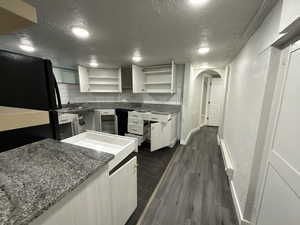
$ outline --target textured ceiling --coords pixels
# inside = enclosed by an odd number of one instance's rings
[[[188,62],[207,63],[213,66],[220,67],[226,65],[238,51],[249,37],[251,33],[246,37],[244,35],[251,21],[256,14],[263,0],[210,0],[206,5],[199,7],[192,7],[187,0],[24,0],[37,8],[38,16],[38,24],[8,35],[0,36],[0,48],[21,52],[18,46],[21,41],[31,41],[36,48],[34,55],[51,59],[56,66],[69,67],[74,67],[78,64],[87,65],[91,58],[96,58],[102,65],[126,65],[131,63],[131,58],[134,52],[139,52],[143,58],[140,65],[148,65],[167,62],[173,59],[178,63]],[[80,40],[73,36],[70,30],[75,24],[87,27],[91,34],[90,38],[86,40]],[[207,44],[211,47],[211,52],[204,57],[197,54],[197,47]],[[260,24],[259,20],[256,27]]]

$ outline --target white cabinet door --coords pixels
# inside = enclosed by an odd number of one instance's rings
[[[299,102],[300,96],[300,78],[299,74],[300,66],[300,49],[290,51],[290,59],[286,74],[279,74],[280,80],[278,83],[280,86],[280,103],[273,121],[274,127],[268,160],[265,182],[257,224],[260,225],[299,225],[300,219],[300,153],[299,149],[300,119],[300,106]]]
[[[133,93],[141,93],[145,92],[145,76],[144,72],[143,72],[141,67],[134,65],[132,65],[132,75],[133,89]]]
[[[171,77],[171,87],[170,91],[171,93],[175,93],[176,91],[177,86],[176,85],[176,66],[173,60],[171,64],[172,65],[171,70],[172,70]]]
[[[170,145],[171,125],[170,121],[169,121],[166,123],[159,122],[155,123],[151,123],[151,132],[150,136],[151,136],[150,140],[151,144],[151,149],[149,150],[154,151]]]
[[[30,225],[113,225],[112,220],[110,196],[110,186],[108,173],[108,169],[106,167],[105,171],[99,170],[86,181],[80,185],[74,190],[47,210],[46,212],[33,221]]]
[[[88,92],[89,90],[88,72],[88,69],[84,67],[80,66],[78,66],[79,77],[80,91],[81,92]]]
[[[110,176],[111,197],[112,211],[112,219],[113,225],[125,225],[126,222],[135,210],[137,206],[137,161],[136,157],[134,157]]]

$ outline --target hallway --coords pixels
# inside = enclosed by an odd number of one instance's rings
[[[167,169],[166,173],[143,216],[138,224],[142,225],[233,225],[237,224],[235,213],[228,182],[223,163],[221,152],[217,144],[217,128],[211,127],[204,127],[194,135],[187,145],[178,147]]]

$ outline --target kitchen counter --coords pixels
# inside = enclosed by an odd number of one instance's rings
[[[66,105],[63,106],[63,109],[59,109],[58,112],[65,113],[76,113],[80,112],[91,111],[95,109],[117,109],[115,108],[133,110],[140,111],[138,110],[151,111],[160,112],[177,113],[181,111],[181,105],[156,104],[135,103],[121,102],[90,102],[86,103],[78,103]]]
[[[114,156],[110,154],[89,149],[49,139],[46,139],[41,141],[20,147],[0,154],[0,225],[23,225],[28,224],[40,215],[74,189],[102,167],[105,167]]]

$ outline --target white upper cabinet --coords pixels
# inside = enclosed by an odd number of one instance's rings
[[[176,67],[173,61],[170,64],[145,67],[135,66],[137,65],[132,65],[132,71],[133,93],[175,93],[176,87],[175,88],[176,76]]]
[[[122,91],[121,76],[121,68],[98,69],[94,68],[89,68],[81,66],[79,66],[78,69],[79,75],[80,91],[83,92],[101,92],[114,93],[118,93]]]
[[[141,67],[134,65],[132,65],[132,85],[133,93],[141,93],[145,92],[145,76]]]
[[[282,11],[280,21],[280,31],[278,32],[282,32],[284,33],[289,31],[287,31],[290,25],[297,25],[294,23],[300,23],[300,1],[298,0],[283,0],[282,5]]]

